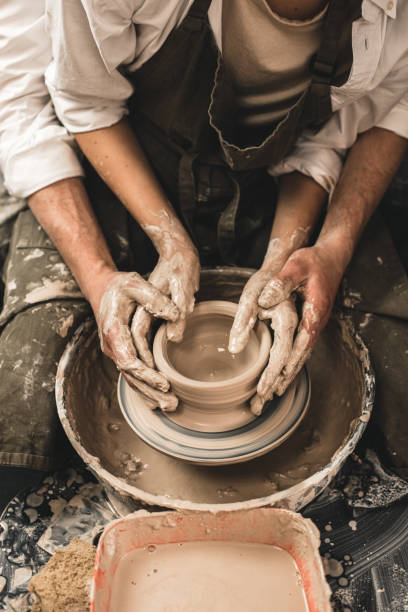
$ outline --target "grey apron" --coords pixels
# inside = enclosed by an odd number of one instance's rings
[[[234,92],[211,32],[207,14],[211,0],[195,0],[188,14],[180,26],[172,31],[159,51],[137,71],[127,74],[135,89],[130,106],[130,117],[138,138],[153,166],[159,179],[196,243],[204,264],[226,263],[257,266],[261,263],[266,247],[273,215],[275,183],[267,174],[266,167],[277,163],[291,151],[304,127],[318,127],[331,116],[330,85],[345,82],[351,66],[351,23],[360,15],[361,1],[346,2],[339,0],[331,1],[325,17],[321,45],[310,65],[311,84],[277,125],[265,126],[264,138],[238,144]]]

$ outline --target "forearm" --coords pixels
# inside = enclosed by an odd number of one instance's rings
[[[189,237],[156,179],[150,166],[130,126],[126,120],[122,120],[118,124],[103,129],[77,134],[76,138],[79,145],[96,170],[150,237],[156,248],[161,254],[165,254],[169,244],[177,241],[180,247],[194,249]]]
[[[288,257],[297,249],[307,245],[324,208],[327,198],[327,192],[312,179],[298,172],[294,172],[281,177],[277,205],[269,244],[263,266],[268,267],[271,263],[283,265]]]
[[[34,193],[28,200],[29,206],[37,219],[49,236],[73,274],[85,298],[90,302],[95,312],[107,282],[115,272],[116,268],[101,230],[94,214],[81,178],[72,178],[57,182]]]
[[[239,306],[230,335],[229,348],[230,353],[239,353],[247,343],[249,333],[256,321],[259,312],[258,299],[267,283],[278,274],[292,253],[308,242],[326,201],[327,194],[314,180],[298,172],[294,172],[281,178],[277,205],[268,248],[261,268],[250,278],[243,291],[240,299]],[[292,324],[295,316],[290,305],[286,305],[278,316],[283,324]],[[259,406],[254,406],[253,410],[257,415]]]
[[[344,272],[351,258],[358,241],[369,219],[372,215],[399,166],[407,150],[408,141],[392,132],[381,128],[373,128],[360,136],[350,151],[328,209],[324,223],[316,245],[335,254],[334,262],[338,265],[340,273]]]
[[[280,271],[271,278],[257,297],[257,303],[264,318],[270,318],[275,334],[276,349],[258,384],[257,395],[251,402],[252,411],[258,415],[265,401],[272,398],[274,394],[282,395],[297,375],[310,355],[321,330],[328,321],[341,278],[364,226],[377,205],[398,167],[407,149],[407,143],[393,133],[380,129],[373,129],[359,137],[349,154],[326,214],[323,226],[316,244],[309,248],[299,248],[292,253]],[[294,336],[294,325],[287,323],[284,328],[284,312],[279,312],[296,291],[303,304],[301,321]],[[318,214],[318,197],[309,200],[316,203],[309,210],[310,220]],[[305,214],[299,209],[297,215]],[[295,318],[296,312],[291,310]]]

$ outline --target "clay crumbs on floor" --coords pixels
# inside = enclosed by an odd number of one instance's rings
[[[79,539],[74,538],[67,547],[62,550],[58,550],[39,573],[33,577],[29,584],[29,590],[36,595],[36,600],[32,608],[32,612],[60,612],[65,609],[74,612],[84,612],[89,610],[90,602],[89,594],[95,558],[95,548],[90,544]]]

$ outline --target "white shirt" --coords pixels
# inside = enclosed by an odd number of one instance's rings
[[[132,70],[140,67],[159,49],[172,29],[181,23],[193,0],[25,0],[3,0],[0,4],[0,164],[8,191],[17,196],[26,197],[37,190],[63,178],[81,175],[82,171],[71,134],[114,125],[126,114],[126,101],[132,92],[131,85],[118,69],[121,64],[129,64]],[[354,60],[349,78],[343,86],[331,88],[332,106],[336,112],[317,134],[306,130],[297,142],[294,151],[279,164],[269,169],[273,176],[297,170],[312,177],[329,192],[334,188],[341,169],[345,152],[354,142],[358,134],[374,126],[384,127],[408,139],[408,2],[404,0],[363,0],[362,17],[353,23],[352,38]],[[210,23],[218,46],[222,52],[221,31],[221,0],[213,0],[209,12]],[[56,119],[55,111],[64,126]]]

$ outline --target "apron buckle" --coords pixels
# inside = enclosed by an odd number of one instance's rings
[[[334,72],[334,66],[332,62],[329,62],[320,57],[315,55],[312,58],[310,66],[310,70],[313,75],[316,82],[328,84],[331,82]]]

